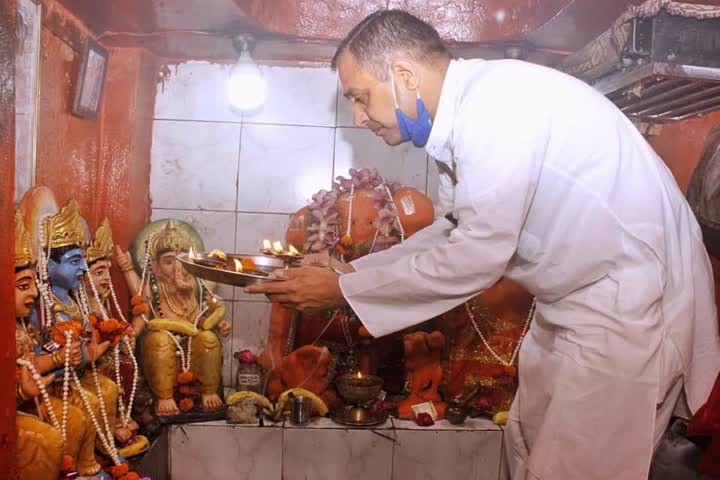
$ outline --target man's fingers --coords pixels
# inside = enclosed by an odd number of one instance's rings
[[[256,294],[268,294],[285,293],[289,291],[289,282],[285,281],[279,281],[277,282],[269,282],[260,284],[250,285],[243,290],[247,293]]]

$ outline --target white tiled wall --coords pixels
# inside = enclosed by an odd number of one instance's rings
[[[227,66],[191,61],[173,68],[171,75],[157,90],[151,166],[152,219],[177,217],[195,225],[205,242],[206,249],[216,248],[241,253],[255,252],[263,238],[283,238],[290,214],[305,206],[319,189],[329,189],[334,176],[345,175],[350,167],[376,167],[386,179],[414,187],[435,197],[434,164],[428,172],[428,160],[424,152],[409,145],[391,148],[365,130],[353,127],[350,107],[339,91],[336,74],[327,68],[261,67],[268,84],[268,101],[260,114],[242,118],[231,112],[226,99]],[[262,349],[267,333],[269,306],[264,297],[250,296],[237,289],[221,286],[219,292],[233,306],[233,333],[225,342],[224,382],[229,386],[235,367],[232,352],[245,348]]]

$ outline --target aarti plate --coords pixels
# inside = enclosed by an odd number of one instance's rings
[[[238,286],[244,286],[280,280],[271,276],[275,271],[286,268],[286,263],[279,259],[263,255],[226,254],[226,260],[204,253],[195,254],[192,260],[186,252],[177,256],[177,258],[188,272],[197,277],[217,283]],[[240,260],[244,258],[252,260],[258,269],[251,272],[235,272],[235,259]]]

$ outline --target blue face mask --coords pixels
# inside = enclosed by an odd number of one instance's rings
[[[422,148],[427,144],[432,127],[431,119],[428,111],[419,95],[419,90],[417,93],[416,106],[418,118],[414,119],[405,114],[400,108],[397,101],[395,90],[394,75],[390,71],[391,79],[391,88],[396,107],[396,115],[401,136],[404,142],[411,140],[416,147]]]

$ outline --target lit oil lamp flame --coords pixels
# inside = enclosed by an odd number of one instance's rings
[[[193,246],[191,246],[188,253],[188,258],[191,260],[195,260],[196,256],[192,247]]]
[[[363,375],[362,377],[362,372],[360,371],[357,372],[357,377],[358,379],[362,379]]]
[[[281,243],[282,242],[276,241],[275,241],[272,246],[272,249],[274,253],[279,254],[283,254],[284,252],[284,248]]]
[[[225,253],[220,250],[216,249],[214,249],[209,255],[209,257],[216,257],[224,261],[228,259]]]
[[[289,255],[296,256],[300,256],[300,253],[291,243],[288,248],[288,251]]]
[[[234,258],[235,271],[238,272],[242,272],[243,270],[242,262],[238,258]]]
[[[272,250],[272,246],[270,240],[266,239],[264,239],[263,242],[263,250],[266,251],[270,251]]]

